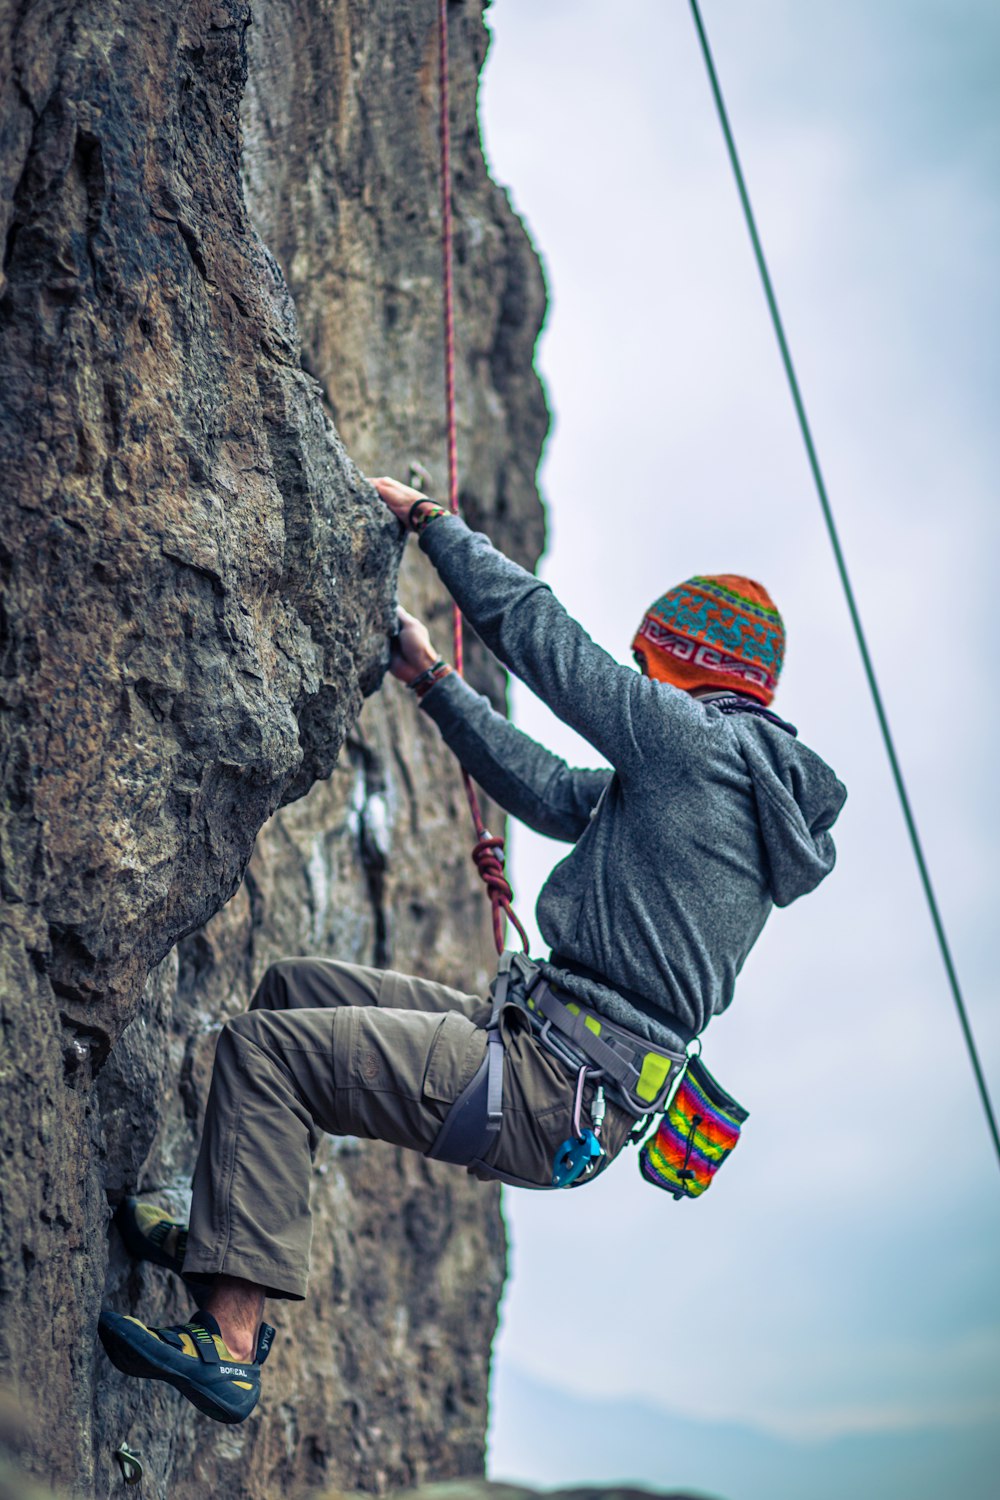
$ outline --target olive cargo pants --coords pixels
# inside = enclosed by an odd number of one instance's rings
[[[199,1158],[196,1165],[184,1275],[200,1277],[226,1273],[262,1285],[270,1296],[301,1300],[306,1293],[311,1232],[309,1201],[313,1156],[320,1132],[382,1140],[427,1153],[451,1105],[472,1078],[484,1058],[491,1001],[415,977],[335,961],[297,958],[280,961],[267,971],[247,1013],[227,1022],[219,1036]],[[522,1010],[508,1004],[500,1020],[505,1046],[503,1125],[487,1166],[504,1180],[527,1186],[550,1186],[555,1153],[572,1132],[576,1079],[536,1041]],[[607,1164],[623,1146],[635,1121],[626,1111],[609,1102],[602,1135]]]

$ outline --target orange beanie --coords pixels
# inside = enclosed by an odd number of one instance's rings
[[[633,651],[642,653],[649,676],[684,689],[709,688],[742,692],[766,705],[773,700],[784,657],[785,633],[781,617],[766,590],[758,582],[736,575],[697,576],[663,594],[648,610],[632,643]]]

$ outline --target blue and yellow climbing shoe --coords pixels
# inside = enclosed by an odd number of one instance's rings
[[[188,1234],[187,1225],[173,1220],[166,1209],[128,1197],[119,1204],[114,1216],[114,1222],[126,1248],[134,1259],[149,1261],[181,1275]]]
[[[253,1361],[244,1361],[231,1357],[215,1320],[210,1314],[193,1315],[187,1324],[161,1328],[148,1327],[135,1318],[104,1310],[99,1321],[99,1337],[112,1363],[126,1375],[161,1380],[173,1385],[202,1412],[218,1421],[230,1424],[241,1423],[255,1408],[260,1396],[260,1369],[270,1349],[275,1329],[261,1323]]]

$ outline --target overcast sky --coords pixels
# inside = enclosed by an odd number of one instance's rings
[[[551,541],[541,572],[594,637],[623,660],[643,608],[667,587],[695,572],[739,572],[764,580],[785,615],[790,645],[778,708],[849,785],[835,873],[814,896],[773,917],[745,969],[732,1009],[706,1036],[708,1065],[752,1111],[739,1150],[704,1200],[679,1204],[641,1184],[633,1156],[581,1193],[506,1195],[514,1262],[498,1350],[499,1365],[571,1394],[639,1395],[670,1413],[736,1421],[794,1438],[941,1429],[944,1444],[966,1425],[1000,1419],[1000,1180],[898,809],[760,289],[687,5],[654,0],[495,0],[483,105],[485,143],[495,176],[509,187],[547,267],[552,306],[538,358],[556,420],[541,473]],[[996,1004],[997,714],[995,696],[1000,216],[1000,8],[983,0],[705,0],[705,18],[873,654],[987,1072],[1000,1097],[1000,1017]],[[522,916],[562,848],[517,830],[513,859]],[[514,696],[517,721],[578,765],[598,760],[524,692]],[[493,1443],[501,1473],[516,1469],[518,1444],[497,1401]],[[616,1290],[612,1308],[594,1309],[594,1277]]]

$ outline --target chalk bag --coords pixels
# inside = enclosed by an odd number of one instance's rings
[[[717,1171],[735,1147],[749,1113],[719,1085],[698,1058],[690,1058],[680,1084],[655,1133],[644,1143],[639,1156],[640,1171],[645,1180],[678,1198],[698,1198],[711,1184]]]

